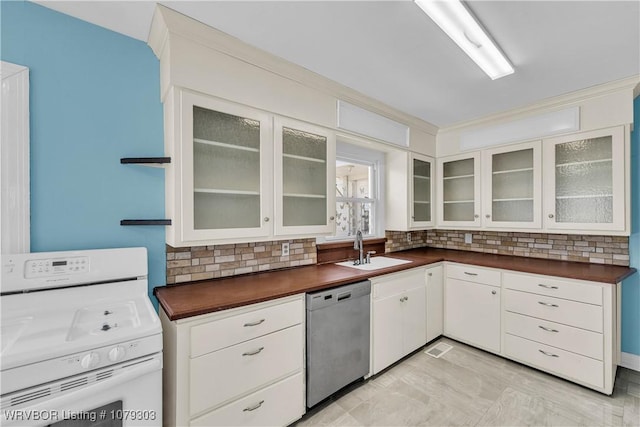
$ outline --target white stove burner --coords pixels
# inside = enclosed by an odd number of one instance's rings
[[[13,319],[7,323],[3,322],[0,326],[0,335],[2,338],[0,341],[1,346],[0,353],[1,355],[6,350],[10,349],[13,344],[19,339],[23,332],[27,327],[29,323],[33,320],[33,317],[26,317],[22,318]]]
[[[133,301],[127,301],[114,304],[93,306],[80,309],[76,311],[72,324],[66,339],[68,341],[73,341],[79,339],[84,338],[88,335],[102,335],[111,333],[115,330],[122,328],[136,328],[140,326],[140,317]]]

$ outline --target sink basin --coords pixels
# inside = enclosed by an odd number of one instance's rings
[[[354,265],[353,261],[349,261],[337,263],[335,265],[343,266],[361,270],[369,271],[374,270],[391,267],[403,264],[410,263],[411,261],[404,260],[381,256],[376,257],[372,257],[370,264]]]

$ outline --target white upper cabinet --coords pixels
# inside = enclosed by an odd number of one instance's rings
[[[396,151],[387,153],[386,200],[387,209],[386,230],[404,231],[427,228],[435,225],[435,215],[433,210],[435,171],[435,163],[433,158],[413,153]]]
[[[541,228],[541,145],[540,141],[486,150],[482,154],[483,184],[483,225],[492,228]]]
[[[481,190],[480,167],[480,153],[476,152],[438,159],[438,168],[439,174],[437,194],[438,198],[438,212],[439,224],[445,226],[467,226],[477,227],[481,225],[481,205],[480,198]]]
[[[187,241],[216,240],[221,239],[269,236],[271,228],[271,152],[270,147],[272,129],[270,117],[262,112],[216,99],[182,91],[180,95],[180,136],[182,200],[176,202],[181,204],[183,214],[181,227],[183,239]]]
[[[581,133],[544,140],[544,193],[545,201],[544,216],[546,229],[624,231],[627,205],[626,192],[625,138],[623,126]]]
[[[326,129],[290,119],[276,118],[274,122],[275,132],[275,199],[276,235],[326,234],[334,232],[336,207],[335,200],[335,133]]]
[[[167,210],[174,222],[167,230],[167,243],[175,247],[223,243],[233,243],[272,239],[280,235],[301,237],[333,233],[335,209],[335,138],[333,132],[320,127],[279,117],[263,111],[184,90],[173,91],[165,105],[165,120],[167,131],[166,152],[175,160],[166,170]]]
[[[417,228],[430,226],[434,224],[433,215],[433,199],[434,163],[432,158],[415,154],[412,154],[410,158],[411,164],[411,178],[409,182],[411,199],[412,204],[411,209],[410,224],[411,228]]]

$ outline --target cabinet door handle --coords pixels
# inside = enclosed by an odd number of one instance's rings
[[[254,405],[243,409],[243,412],[250,412],[260,408],[264,402],[264,400],[261,400],[261,401]]]
[[[548,216],[550,219],[554,218],[554,214],[548,214]]]
[[[553,307],[555,308],[560,307],[556,304],[553,304],[540,301],[538,303],[541,305],[547,306],[549,307]]]
[[[539,325],[539,328],[545,331],[550,332],[557,333],[560,331],[553,329],[549,328]]]
[[[496,295],[497,291],[493,290],[491,291],[492,295]]]
[[[246,352],[241,355],[243,356],[251,356],[259,354],[260,352],[264,350],[264,347],[260,347],[260,348],[251,352]]]
[[[556,286],[542,284],[538,284],[539,287],[543,287],[543,288],[556,290],[559,288]]]
[[[475,214],[474,217],[474,218],[478,218],[481,216],[479,214]]]
[[[331,221],[332,221],[336,218],[333,216],[332,216],[328,219]]]
[[[475,276],[479,275],[477,273],[473,273],[465,271],[464,274],[467,275],[471,276]]]
[[[264,217],[264,222],[269,222],[269,217]]]
[[[555,354],[546,352],[540,349],[539,348],[539,352],[547,356],[552,357],[558,358],[559,356]]]
[[[432,272],[429,272],[428,275],[430,277],[432,277],[433,273],[432,275]]]
[[[242,326],[246,327],[251,327],[256,326],[262,324],[265,320],[264,318],[259,320],[258,321],[246,323]]]
[[[486,214],[485,216],[487,219],[491,217],[491,215],[490,214]]]

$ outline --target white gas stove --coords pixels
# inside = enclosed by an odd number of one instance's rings
[[[147,295],[147,254],[145,248],[96,250],[2,255],[2,272],[0,287],[0,378],[2,425],[115,426],[160,425],[162,420],[161,407],[162,332],[158,317]]]

